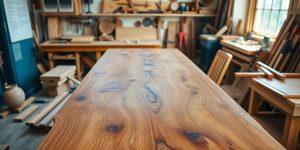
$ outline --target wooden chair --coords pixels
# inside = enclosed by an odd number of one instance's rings
[[[223,51],[219,50],[216,55],[212,63],[208,72],[208,76],[218,85],[220,85],[222,81],[230,63],[232,59],[232,55]]]

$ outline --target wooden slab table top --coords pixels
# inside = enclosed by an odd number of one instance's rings
[[[268,150],[285,149],[231,98],[195,65],[177,49],[162,49],[158,50],[144,49],[112,49],[107,51],[87,75],[62,109],[55,117],[55,125],[38,149],[139,149],[148,150],[159,149],[250,149]]]
[[[279,131],[270,130],[268,131],[282,143],[287,149],[291,150],[296,148],[298,136],[300,128],[300,78],[288,78],[283,81],[276,79],[269,80],[264,78],[255,78],[250,81],[251,94],[250,98],[248,111],[251,115],[256,116],[259,114],[260,104],[261,106],[262,100],[258,97],[260,96],[264,97],[264,100],[269,103],[277,109],[286,114],[284,126],[283,133],[275,133]],[[272,128],[266,126],[265,128],[270,129]]]

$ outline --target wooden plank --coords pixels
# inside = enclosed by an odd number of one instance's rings
[[[33,102],[36,98],[37,97],[31,97],[26,100],[24,102],[21,107],[17,108],[11,111],[14,112],[19,113],[25,108]]]
[[[257,62],[257,66],[258,65],[267,69],[274,74],[275,77],[281,80],[285,80],[286,76],[283,74],[279,72],[265,64],[261,62]]]
[[[57,87],[47,87],[49,96],[51,97],[55,97],[64,93],[64,92],[68,92],[70,88],[70,86],[67,82]]]
[[[231,54],[235,57],[244,61],[247,62],[251,63],[253,60],[253,58],[242,54],[233,50],[230,49],[226,47],[222,47],[222,51],[223,50]]]
[[[242,31],[242,25],[243,21],[244,20],[240,19],[239,18],[236,30],[236,35],[241,35]]]
[[[236,74],[235,72],[235,77],[240,78],[247,78],[262,77],[266,77],[266,74],[263,72],[237,72]]]
[[[147,28],[141,27],[137,28],[133,27],[117,27],[116,30],[116,40],[149,40],[157,40],[157,32],[155,28]]]
[[[174,48],[176,47],[175,43],[176,45],[176,35],[178,31],[177,30],[178,26],[178,22],[169,22],[168,25],[168,32],[167,39],[167,43],[166,47],[169,48]]]
[[[284,81],[278,80],[276,79],[270,80],[263,78],[256,78],[258,79],[254,79],[254,81],[270,89],[275,93],[282,97],[282,98],[289,99],[299,99],[300,97],[300,90],[299,92],[300,84],[300,79],[294,78],[288,78]]]
[[[11,112],[10,110],[5,110],[1,112],[0,113],[0,118],[2,118],[2,119],[7,117]]]
[[[48,80],[42,81],[43,85],[46,87],[56,87],[60,86],[65,83],[67,82],[67,78],[64,79],[59,81],[54,81]]]
[[[260,49],[262,47],[258,45],[244,45],[240,43],[234,42],[233,42],[230,40],[221,40],[221,45],[227,47],[247,56],[255,56]],[[235,37],[236,38],[236,37],[235,35],[234,37],[232,37],[233,39]],[[227,36],[223,37],[226,38],[226,37]],[[228,37],[230,38],[232,38],[230,37]]]
[[[76,36],[72,37],[71,43],[90,43],[94,41],[94,36]]]
[[[129,8],[127,0],[120,0],[116,1],[112,0],[105,0],[105,6],[104,4],[102,12],[108,14],[114,13],[114,11],[120,7],[127,8]],[[157,10],[156,1],[132,1],[134,8],[138,10],[137,11],[145,12],[150,11]],[[162,4],[161,7],[162,11],[167,11],[167,10],[169,7],[170,2],[168,1],[162,1],[161,4]],[[147,2],[147,6],[146,4]]]
[[[14,121],[17,122],[22,122],[23,121],[28,117],[35,111],[40,107],[37,105],[32,105],[30,106],[23,112],[14,118]]]
[[[64,105],[69,99],[71,95],[72,94],[70,94],[66,96],[53,110],[48,113],[48,115],[47,115],[39,122],[37,126],[40,127],[48,127],[48,125],[52,122],[54,117],[61,109]]]
[[[277,56],[278,56],[283,45],[282,46],[282,41],[286,38],[286,34],[288,34],[289,29],[292,25],[295,19],[295,16],[294,15],[290,15],[289,17],[288,15],[288,19],[285,22],[275,41],[275,42],[271,48],[271,54],[268,61],[268,65],[273,66],[276,60]]]
[[[97,62],[88,56],[82,56],[82,61],[88,65],[89,67],[93,67],[96,63]]]
[[[49,40],[53,40],[58,37],[60,36],[59,33],[59,19],[56,17],[50,17],[46,18],[48,19],[48,38]]]
[[[85,78],[66,104],[55,116],[55,124],[45,139],[37,149],[43,150],[48,149],[90,149],[97,148],[108,149],[123,149],[123,148],[152,150],[157,148],[158,144],[166,146],[171,149],[229,149],[270,149],[274,150],[285,149],[229,96],[206,76],[199,68],[179,51],[175,49],[117,49],[107,51]]]
[[[262,71],[264,74],[265,72],[265,74],[268,79],[272,79],[274,76],[269,70],[265,68],[260,66],[260,67],[257,68]]]
[[[63,93],[62,95],[58,96],[54,99],[46,106],[45,106],[41,112],[26,122],[26,125],[30,126],[34,126],[44,117],[56,106],[67,96],[68,92]]]
[[[54,81],[58,81],[63,80],[67,78],[67,76],[70,76],[75,74],[76,67],[74,66],[69,66],[62,65],[58,66],[53,69],[42,75],[41,75],[40,79],[43,81],[50,80]]]

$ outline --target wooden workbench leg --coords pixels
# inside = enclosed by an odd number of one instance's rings
[[[75,56],[76,60],[75,58],[76,64],[76,75],[78,80],[81,80],[81,74],[80,59],[80,55],[77,51],[75,54]]]
[[[256,115],[258,112],[261,105],[262,101],[258,93],[253,90],[251,90],[250,99],[249,101],[248,112],[250,115]]]
[[[53,69],[54,67],[54,61],[52,60],[53,54],[54,53],[48,53],[48,58],[49,70]]]
[[[284,127],[284,131],[282,140],[282,144],[288,149],[286,150],[292,150],[296,149],[297,141],[299,132],[300,124],[300,117],[295,117],[288,115],[287,114]]]
[[[96,52],[96,60],[98,61],[101,57],[101,52]]]

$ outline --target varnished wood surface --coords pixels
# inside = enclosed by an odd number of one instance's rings
[[[276,79],[269,80],[265,78],[255,78],[254,81],[269,89],[270,89],[275,93],[282,97],[283,98],[289,98],[300,99],[300,78],[288,78],[283,81]]]
[[[88,74],[63,108],[56,116],[54,127],[38,149],[86,149],[136,149],[140,150],[149,149],[185,149],[189,150],[198,149],[261,149],[272,150],[284,148],[274,139],[251,117],[210,79],[179,51],[174,49],[153,51],[145,49],[141,50],[108,50]]]

